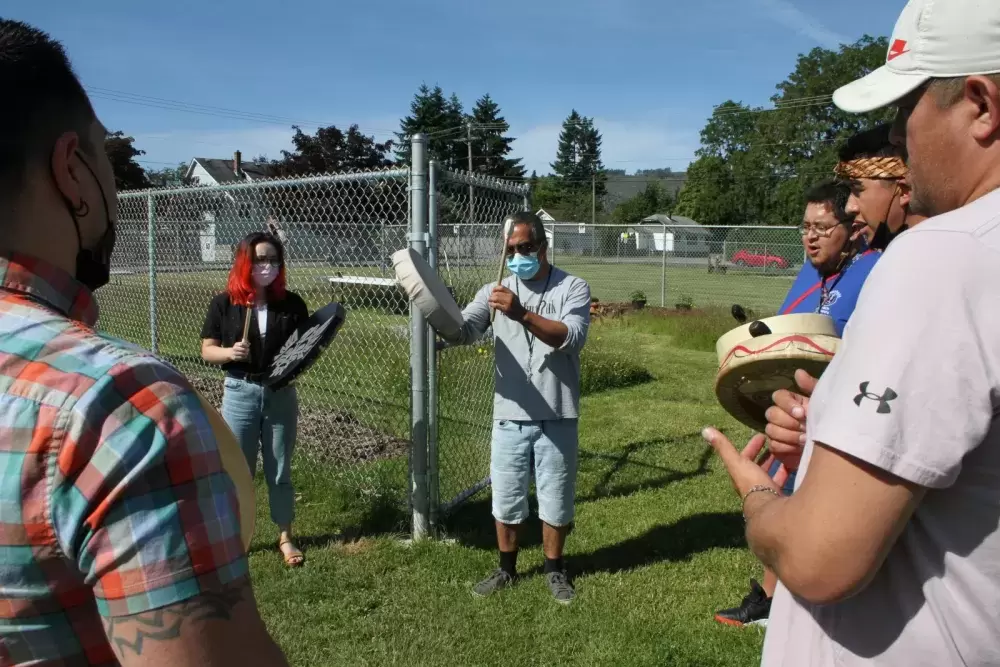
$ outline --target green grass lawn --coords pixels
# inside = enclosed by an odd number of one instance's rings
[[[442,519],[443,540],[413,545],[404,542],[406,526],[406,456],[331,467],[299,454],[292,469],[298,492],[296,529],[309,563],[298,571],[285,570],[276,548],[277,532],[269,522],[264,484],[258,477],[258,528],[250,559],[258,599],[267,625],[294,665],[758,665],[762,633],[722,627],[711,620],[715,609],[738,603],[758,570],[744,545],[738,499],[699,434],[704,424],[715,424],[742,442],[749,434],[719,408],[713,393],[715,339],[734,325],[727,308],[741,293],[758,295],[744,304],[772,313],[790,279],[756,275],[708,275],[703,269],[668,267],[668,277],[685,275],[708,296],[693,305],[717,304],[704,312],[664,314],[645,313],[594,323],[585,355],[584,379],[591,393],[583,398],[577,524],[568,542],[567,562],[579,593],[572,607],[562,609],[551,600],[541,577],[540,527],[534,517],[527,526],[520,566],[529,575],[519,586],[491,600],[473,599],[469,588],[497,565],[487,489]],[[346,326],[318,365],[300,383],[302,404],[317,412],[349,413],[367,426],[404,438],[408,430],[408,342],[404,334],[407,319],[373,301],[350,309]],[[484,345],[442,352],[440,368],[440,449],[442,502],[487,474],[492,350]],[[159,350],[191,376],[222,378],[198,361],[198,336],[209,298],[223,286],[224,273],[158,276]],[[118,276],[101,294],[101,328],[149,346],[148,284],[144,276]],[[565,266],[588,279],[602,301],[623,300],[650,281],[658,285],[660,266]],[[332,298],[325,281],[329,268],[294,271],[291,284],[315,309]],[[616,389],[615,374],[636,375],[636,366],[653,380]],[[462,281],[487,282],[491,269],[484,267]],[[344,268],[344,275],[365,275],[364,270]]]
[[[296,464],[294,474],[299,493],[297,530],[307,551],[307,566],[297,571],[286,571],[275,548],[277,533],[268,521],[263,486],[259,484],[258,525],[251,561],[257,595],[267,625],[294,665],[727,665],[758,665],[762,632],[724,627],[711,620],[714,609],[739,602],[757,568],[744,545],[738,501],[721,466],[698,435],[703,425],[716,424],[740,440],[748,434],[718,407],[712,389],[715,337],[730,326],[722,312],[664,317],[638,315],[592,327],[593,343],[620,346],[648,368],[656,380],[638,386],[594,394],[583,399],[577,524],[568,542],[567,561],[579,592],[576,602],[566,609],[551,601],[541,576],[540,528],[535,518],[528,523],[519,567],[530,575],[517,587],[489,600],[473,599],[469,588],[497,565],[487,491],[461,506],[443,524],[449,540],[409,545],[384,530],[398,523],[397,509],[376,504],[359,516],[354,500],[314,466]]]

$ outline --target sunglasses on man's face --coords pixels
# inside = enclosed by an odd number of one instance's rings
[[[534,244],[530,242],[524,242],[507,246],[505,255],[510,256],[516,253],[518,254],[525,255],[538,251],[538,247]]]

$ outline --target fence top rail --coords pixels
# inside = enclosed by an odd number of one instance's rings
[[[546,227],[577,227],[584,226],[590,228],[621,228],[625,227],[636,228],[648,227],[653,228],[667,227],[673,229],[703,229],[708,230],[717,229],[736,230],[734,229],[751,230],[798,230],[797,226],[737,225],[707,225],[683,223],[675,223],[654,221],[629,223],[560,222],[542,221]]]
[[[446,169],[439,169],[439,173],[446,179],[458,183],[486,188],[511,194],[524,196],[530,192],[530,186],[525,183],[518,183],[491,176],[476,174],[465,171],[454,171]]]
[[[169,195],[190,194],[204,194],[214,192],[228,192],[286,186],[313,185],[336,183],[374,181],[379,180],[409,178],[409,168],[394,168],[378,171],[331,174],[292,178],[268,178],[245,182],[208,185],[198,185],[132,190],[118,193],[118,200],[137,199]]]

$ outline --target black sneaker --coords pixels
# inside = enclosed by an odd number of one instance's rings
[[[546,575],[546,583],[556,602],[566,605],[570,604],[575,596],[575,591],[564,572],[551,572]]]
[[[480,597],[485,597],[497,591],[505,588],[511,585],[515,582],[515,577],[513,577],[503,569],[497,569],[486,579],[480,582],[473,587],[473,593]]]
[[[755,579],[750,579],[751,589],[749,593],[743,600],[739,607],[721,610],[715,614],[715,620],[724,624],[740,627],[751,625],[767,626],[772,599],[768,597],[759,583]]]

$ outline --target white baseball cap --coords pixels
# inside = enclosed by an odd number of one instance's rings
[[[932,78],[943,78],[1000,73],[1000,0],[909,0],[896,23],[890,42],[885,64],[864,77],[840,88],[833,93],[833,102],[838,108],[851,113],[863,113],[893,104]]]

